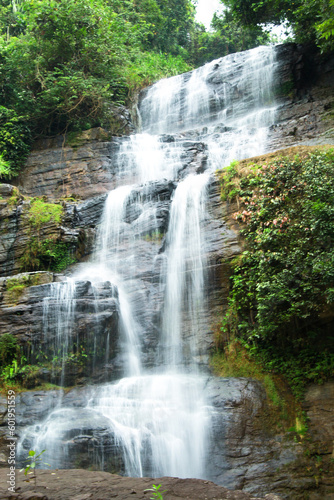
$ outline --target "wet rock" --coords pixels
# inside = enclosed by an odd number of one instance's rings
[[[61,198],[87,199],[107,192],[115,186],[115,154],[119,146],[116,138],[110,141],[109,138],[102,142],[95,140],[73,147],[54,143],[51,150],[47,141],[42,144],[29,155],[24,171],[20,174],[17,183],[23,194],[30,196],[47,196],[49,200],[55,201]]]
[[[305,395],[304,404],[304,409],[307,413],[308,417],[308,423],[310,431],[317,441],[322,449],[322,453],[331,455],[334,459],[334,382],[328,382],[321,386],[313,385],[309,387]]]
[[[25,273],[12,277],[0,279],[0,289],[2,297],[0,304],[0,334],[9,332],[16,337],[30,363],[35,364],[40,354],[51,362],[54,357],[59,357],[55,347],[61,334],[67,335],[66,342],[68,351],[66,355],[70,357],[65,370],[66,376],[63,382],[67,385],[73,385],[79,376],[95,377],[100,380],[106,376],[110,377],[110,370],[105,370],[104,363],[117,357],[119,352],[118,337],[118,292],[116,286],[109,282],[103,282],[94,288],[89,281],[76,281],[74,295],[68,297],[68,302],[65,288],[67,285],[65,281],[57,283],[60,277],[46,271],[37,273]],[[40,381],[55,382],[59,381],[60,373],[55,367],[50,371],[41,369],[34,372],[32,383],[36,385]],[[7,284],[14,279],[19,282],[25,278],[25,287],[13,298]],[[90,357],[92,363],[82,364],[75,354],[78,350],[80,344],[85,350],[85,356]],[[75,312],[75,317],[68,319],[64,312],[68,307]],[[99,338],[98,348],[94,345]]]
[[[119,105],[112,105],[110,109],[111,111],[111,115],[109,118],[108,128],[112,136],[127,135],[134,132],[135,128],[133,124],[130,112],[125,106]]]

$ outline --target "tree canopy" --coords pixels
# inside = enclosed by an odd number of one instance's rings
[[[134,88],[144,86],[160,78],[187,71],[190,67],[178,54],[194,15],[193,6],[190,0],[182,0],[176,9],[175,0],[130,0],[126,1],[114,0],[2,0],[0,6],[0,174],[15,173],[29,150],[30,141],[39,136],[52,135],[71,130],[80,130],[99,125],[107,125],[110,102],[125,103]],[[175,9],[180,13],[174,17]]]
[[[107,126],[111,103],[127,104],[137,90],[161,78],[178,74],[230,53],[251,48],[269,42],[271,36],[261,23],[279,23],[285,18],[291,23],[300,40],[314,40],[325,50],[333,46],[334,22],[334,0],[297,0],[293,4],[286,0],[265,0],[255,3],[250,0],[225,0],[224,4],[228,7],[223,14],[214,16],[211,31],[206,31],[203,25],[195,22],[195,0],[0,0],[0,176],[15,175],[24,162],[32,141],[38,137],[85,129],[95,126]]]
[[[252,26],[271,23],[276,24],[280,24],[287,20],[293,30],[297,42],[311,42],[315,43],[324,51],[332,50],[334,46],[334,0],[296,0],[292,2],[289,0],[262,0],[258,2],[251,0],[224,0],[223,3],[230,9],[231,15],[244,26]]]

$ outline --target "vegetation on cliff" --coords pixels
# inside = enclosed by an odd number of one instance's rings
[[[20,266],[22,271],[50,270],[51,271],[60,272],[70,265],[77,261],[74,255],[75,246],[67,242],[61,240],[59,229],[64,212],[63,206],[58,203],[48,203],[39,198],[35,198],[30,201],[29,207],[25,214],[26,222],[25,231],[28,239],[23,253],[20,258]]]
[[[238,209],[233,217],[242,224],[241,233],[245,241],[245,248],[240,257],[233,264],[229,305],[221,327],[221,335],[217,343],[222,347],[229,341],[237,339],[268,369],[285,375],[297,395],[301,393],[306,383],[313,381],[320,383],[334,374],[334,346],[331,332],[334,318],[334,246],[334,150],[318,150],[290,157],[278,157],[270,163],[241,165],[236,162],[220,173],[223,200],[237,201]]]

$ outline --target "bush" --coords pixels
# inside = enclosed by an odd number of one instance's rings
[[[14,110],[9,109],[3,106],[0,106],[0,178],[10,178],[16,176],[24,163],[30,150],[31,142],[31,136],[29,128],[23,120],[17,116]]]
[[[328,329],[321,319],[322,314],[330,316],[333,311],[334,291],[334,150],[319,151],[290,158],[280,158],[270,163],[246,168],[242,173],[234,166],[221,174],[223,197],[238,198],[241,207],[233,216],[244,225],[243,234],[246,244],[241,260],[234,268],[231,283],[230,305],[222,326],[223,333],[234,331],[269,368],[286,374],[299,394],[308,381],[323,381],[334,374],[334,353]]]
[[[18,352],[18,347],[17,340],[12,334],[6,333],[0,336],[0,359],[3,366],[10,365],[16,357]]]

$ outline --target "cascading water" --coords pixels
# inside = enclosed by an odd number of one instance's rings
[[[66,407],[66,396],[48,415],[44,421],[26,428],[22,435],[18,450],[47,448],[46,460],[56,467],[72,467],[71,456],[76,446],[86,458],[79,463],[136,476],[154,476],[205,477],[210,424],[212,410],[205,394],[207,375],[199,363],[198,338],[203,330],[208,330],[206,311],[207,264],[206,259],[206,195],[211,172],[235,159],[240,159],[264,152],[268,127],[274,123],[275,109],[272,94],[272,84],[275,65],[273,48],[261,47],[250,51],[231,55],[208,64],[190,73],[161,81],[147,89],[139,105],[142,133],[123,139],[117,158],[117,186],[107,198],[92,261],[81,265],[68,282],[55,284],[52,296],[45,300],[45,338],[49,340],[55,321],[50,311],[50,302],[56,303],[57,312],[55,350],[61,345],[63,359],[67,357],[76,321],[76,287],[83,284],[92,291],[94,297],[110,293],[117,304],[120,353],[112,359],[110,328],[103,339],[105,349],[101,363],[122,366],[123,376],[116,381],[106,374],[105,383],[85,390],[78,409]],[[203,157],[200,165],[192,160],[195,149]],[[95,336],[95,345],[101,344],[101,340]],[[66,374],[64,363],[62,380]]]
[[[198,328],[199,324],[197,316],[204,304],[204,257],[205,253],[201,229],[205,212],[205,190],[208,180],[208,174],[190,175],[180,182],[175,192],[170,214],[169,226],[166,238],[167,249],[166,254],[167,262],[165,280],[166,281],[164,307],[162,326],[161,352],[164,365],[171,367],[180,366],[187,358],[185,354],[181,330],[184,324],[184,316],[188,316],[189,325],[187,334],[193,334]],[[188,346],[195,355],[194,342],[188,342]]]

